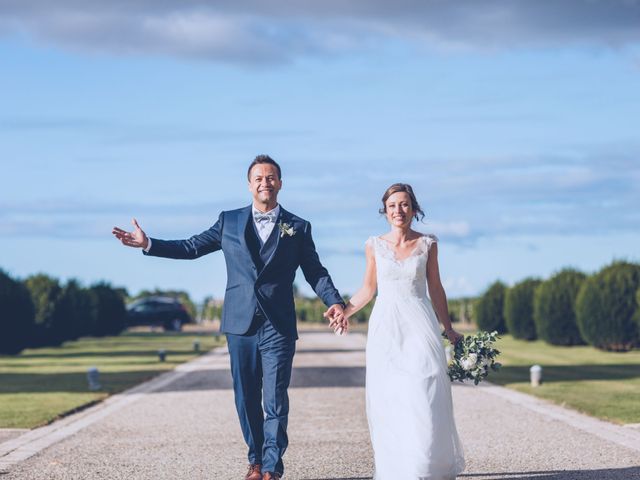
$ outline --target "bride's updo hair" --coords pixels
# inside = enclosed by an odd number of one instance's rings
[[[385,192],[382,198],[382,203],[383,207],[379,211],[380,214],[386,214],[386,202],[390,196],[396,193],[403,192],[407,193],[409,195],[414,218],[419,221],[423,219],[425,215],[418,202],[412,188],[409,184],[399,183],[395,183],[388,188]]]

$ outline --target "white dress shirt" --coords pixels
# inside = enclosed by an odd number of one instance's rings
[[[263,244],[267,241],[274,228],[280,212],[280,207],[278,203],[275,208],[267,212],[261,212],[252,205],[252,217],[258,233],[261,239]],[[152,243],[151,238],[148,238],[148,246],[143,250],[148,253],[151,248]]]
[[[254,224],[263,244],[267,241],[275,226],[280,212],[280,206],[276,204],[276,207],[267,212],[261,212],[252,205],[252,213]]]

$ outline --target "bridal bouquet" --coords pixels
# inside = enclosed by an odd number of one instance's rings
[[[501,364],[495,361],[500,352],[492,346],[499,337],[497,331],[489,332],[482,331],[474,335],[465,337],[456,343],[453,349],[452,359],[449,363],[448,373],[451,381],[457,380],[461,382],[467,379],[473,380],[476,386],[482,380],[486,378],[490,370],[496,371],[500,368]],[[446,338],[446,334],[442,335]]]

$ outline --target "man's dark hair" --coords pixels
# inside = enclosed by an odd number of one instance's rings
[[[282,180],[281,169],[277,162],[267,155],[262,154],[255,157],[255,158],[249,166],[247,173],[248,178],[250,181],[250,174],[253,167],[258,164],[270,164],[276,167],[278,174],[278,179]]]

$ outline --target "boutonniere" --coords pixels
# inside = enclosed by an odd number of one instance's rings
[[[285,236],[294,236],[296,232],[293,227],[288,224],[289,223],[285,223],[279,222],[278,226],[280,230],[280,236],[281,238]]]

